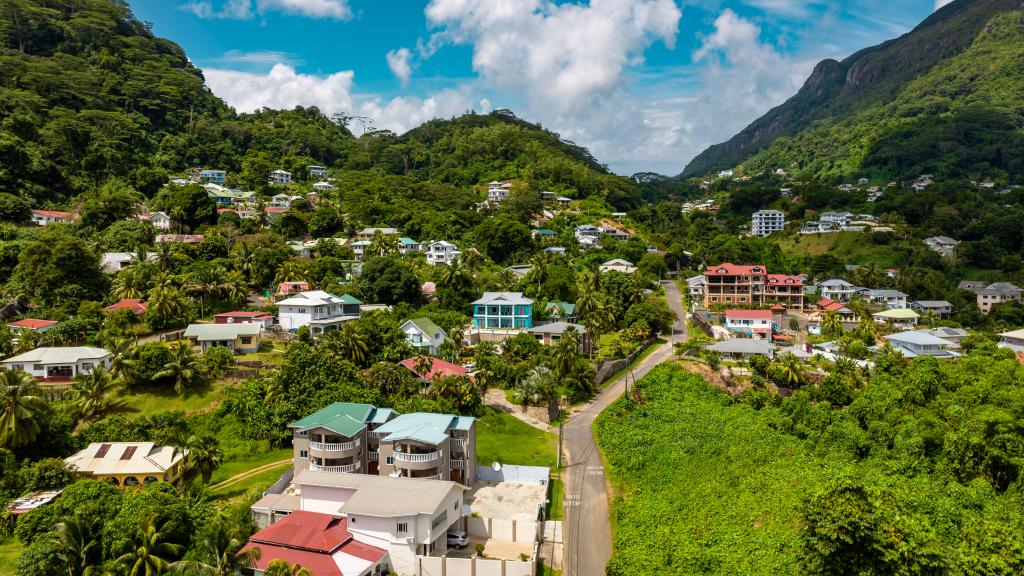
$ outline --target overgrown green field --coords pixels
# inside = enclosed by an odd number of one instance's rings
[[[477,457],[479,465],[489,465],[494,462],[534,466],[554,467],[556,463],[557,435],[536,429],[512,416],[487,407],[477,423]]]
[[[878,244],[872,243],[870,233],[854,232],[837,232],[839,233],[805,235],[795,234],[778,240],[783,253],[806,254],[812,256],[830,254],[845,263],[867,264],[872,263],[884,268],[901,266],[905,265],[903,253],[893,245]]]

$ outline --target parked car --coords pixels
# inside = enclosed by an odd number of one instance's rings
[[[453,530],[447,532],[447,546],[460,550],[468,545],[468,537],[466,531],[457,531]]]

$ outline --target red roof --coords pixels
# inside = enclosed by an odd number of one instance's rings
[[[416,357],[401,360],[400,364],[421,378],[427,380],[431,380],[436,377],[455,376],[466,376],[467,370],[461,366],[436,358],[431,357],[432,364],[429,373],[425,375],[418,373],[415,368],[416,364]]]
[[[271,214],[283,214],[287,212],[288,210],[283,208],[273,207],[267,207],[265,210],[266,213]]]
[[[780,304],[776,304],[770,308],[774,311],[784,311],[786,308]]]
[[[832,304],[836,303],[833,299],[827,298],[823,298],[823,299],[817,302],[816,305],[823,308],[830,306]]]
[[[387,551],[370,545],[359,542],[353,539],[347,542],[341,546],[338,551],[354,556],[361,559],[373,562],[377,562],[387,554]]]
[[[768,283],[775,284],[803,285],[804,277],[800,275],[796,275],[792,276],[783,274],[768,274],[767,277]]]
[[[726,318],[741,319],[759,319],[772,320],[772,312],[769,310],[726,310],[725,313]]]
[[[386,550],[355,541],[347,528],[347,518],[300,510],[296,511],[269,527],[254,534],[243,549],[260,548],[260,555],[254,567],[259,570],[265,570],[273,560],[282,560],[290,564],[298,564],[319,576],[355,576],[343,574],[333,556],[340,553],[376,563],[387,554]]]
[[[704,275],[718,276],[716,275],[739,275],[762,274],[766,273],[765,267],[761,265],[743,266],[730,263],[725,263],[715,266],[709,266]]]
[[[147,310],[147,304],[140,299],[121,299],[116,303],[104,308],[104,311],[111,312],[123,309],[128,309],[137,315],[143,315]]]
[[[57,211],[43,210],[33,209],[32,213],[45,216],[57,218],[73,218],[74,216],[71,212]]]
[[[14,328],[20,328],[24,329],[35,330],[56,325],[57,321],[37,319],[24,319],[8,323],[8,326]]]
[[[261,311],[233,311],[231,312],[221,313],[214,316],[216,318],[220,317],[231,318],[231,317],[238,318],[257,318],[270,317],[269,313]]]

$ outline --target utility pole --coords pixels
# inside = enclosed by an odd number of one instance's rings
[[[564,425],[560,425],[558,428],[558,448],[556,458],[556,469],[561,469],[562,465],[562,457],[563,435],[563,431]]]

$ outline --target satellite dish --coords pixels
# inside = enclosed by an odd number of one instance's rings
[[[496,461],[492,463],[491,467],[493,471],[497,472],[501,471],[501,464]]]

